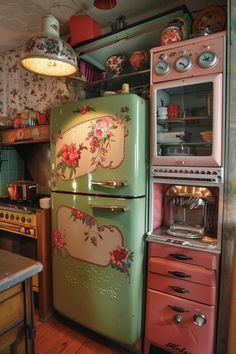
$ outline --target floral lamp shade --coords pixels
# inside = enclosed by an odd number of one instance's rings
[[[27,41],[22,50],[20,62],[23,68],[31,72],[43,75],[57,77],[65,77],[73,75],[77,72],[77,59],[73,49],[71,46],[59,37],[59,22],[54,16],[48,15],[43,18],[43,31],[42,36],[36,36]]]

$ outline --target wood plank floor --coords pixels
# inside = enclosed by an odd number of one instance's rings
[[[36,354],[102,354],[129,354],[134,353],[94,333],[59,316],[53,316],[45,323],[39,321],[37,311],[35,316],[36,332]]]

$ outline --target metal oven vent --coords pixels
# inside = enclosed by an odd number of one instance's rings
[[[154,166],[152,167],[151,168],[151,175],[154,177],[170,179],[176,179],[181,180],[179,179],[188,180],[194,180],[205,181],[217,183],[222,183],[223,181],[223,168],[196,167],[183,167],[176,167],[158,166]]]

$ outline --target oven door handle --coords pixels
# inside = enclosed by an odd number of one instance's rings
[[[181,260],[192,260],[192,257],[182,254],[178,253],[171,253],[168,255],[176,259]]]
[[[168,271],[168,273],[169,273],[176,277],[185,278],[190,278],[193,277],[189,274],[183,272],[177,271]]]

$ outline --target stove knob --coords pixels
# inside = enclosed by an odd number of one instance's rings
[[[14,215],[12,213],[10,216],[11,221],[12,220],[14,220]]]
[[[25,217],[22,217],[21,220],[23,222],[25,222]]]
[[[16,218],[17,222],[19,219],[19,215],[17,215]]]
[[[27,220],[27,223],[31,223],[31,219],[29,217]]]
[[[31,228],[30,227],[29,232],[31,236],[35,236],[35,230]]]
[[[194,315],[194,323],[200,327],[206,324],[207,320],[205,316],[201,313]]]
[[[9,215],[7,214],[5,214],[5,219],[8,219],[9,217]]]
[[[174,317],[176,324],[180,324],[181,323],[183,319],[181,315],[177,315]]]
[[[2,217],[3,219],[4,215],[1,211],[0,216],[1,219]]]

